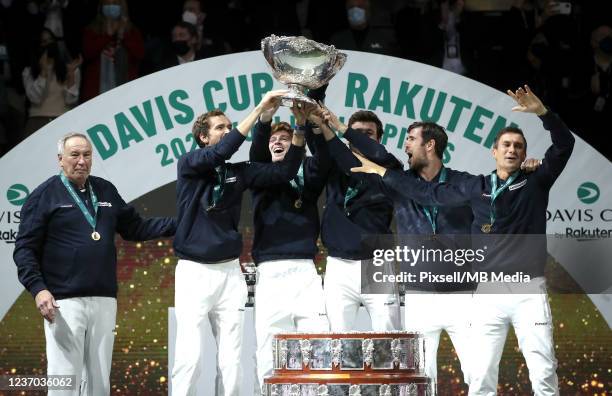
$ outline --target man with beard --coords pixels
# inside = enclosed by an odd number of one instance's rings
[[[520,167],[526,156],[527,143],[523,131],[516,127],[506,127],[498,132],[492,149],[497,168],[489,175],[471,176],[458,183],[424,183],[411,175],[385,169],[362,157],[362,166],[356,167],[351,171],[379,174],[387,190],[404,200],[414,200],[424,205],[455,205],[469,200],[474,218],[471,228],[474,248],[489,245],[485,261],[472,263],[474,270],[482,274],[525,274],[527,279],[521,283],[502,283],[497,285],[481,281],[474,297],[474,312],[472,317],[471,352],[476,357],[470,361],[469,374],[470,395],[496,395],[499,365],[508,329],[513,325],[520,348],[526,361],[533,390],[536,395],[553,395],[559,393],[552,333],[552,319],[546,291],[544,268],[546,261],[546,211],[550,189],[563,170],[573,150],[574,138],[568,128],[558,116],[547,109],[527,85],[508,94],[518,103],[512,111],[533,113],[539,116],[545,129],[550,131],[552,142],[539,168],[531,173],[522,172]],[[493,238],[484,238],[489,234],[498,234]]]

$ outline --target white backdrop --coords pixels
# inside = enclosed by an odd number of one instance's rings
[[[112,181],[127,202],[175,180],[177,157],[194,146],[190,136],[191,125],[196,116],[215,107],[222,107],[233,121],[241,120],[267,90],[282,88],[271,76],[261,53],[255,51],[207,59],[168,69],[131,82],[97,97],[65,114],[35,133],[0,159],[0,192],[5,192],[0,201],[0,320],[4,316],[23,289],[18,282],[12,255],[23,198],[45,179],[57,173],[56,142],[63,134],[72,131],[87,132],[94,142],[94,174]],[[495,167],[490,148],[495,132],[512,121],[525,131],[529,144],[528,156],[541,158],[551,141],[536,115],[510,112],[514,102],[504,94],[480,83],[440,69],[398,58],[348,51],[348,62],[330,84],[326,103],[335,112],[347,118],[360,107],[375,111],[385,124],[384,145],[400,159],[406,159],[402,147],[407,126],[415,120],[430,119],[446,127],[449,132],[449,145],[444,160],[453,168],[476,173],[487,173]],[[578,137],[568,165],[550,193],[548,233],[565,233],[576,230],[612,229],[612,203],[610,199],[612,164],[608,160]],[[590,296],[608,321],[612,323],[612,303],[606,294]],[[248,144],[244,144],[232,160],[237,161],[247,159]],[[289,112],[283,108],[279,114],[282,119],[289,120]]]

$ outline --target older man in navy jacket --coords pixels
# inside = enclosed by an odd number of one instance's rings
[[[92,147],[87,137],[79,133],[69,133],[58,142],[58,155],[61,172],[47,180],[34,190],[23,207],[20,227],[14,250],[14,260],[17,265],[19,280],[35,299],[36,305],[46,320],[44,324],[49,375],[74,375],[74,389],[67,394],[80,394],[95,395],[107,395],[111,392],[109,379],[114,337],[117,291],[115,234],[119,233],[126,240],[139,241],[174,235],[177,223],[171,218],[142,219],[134,208],[125,203],[112,183],[99,177],[90,176],[92,161]],[[49,394],[66,393],[50,389]]]

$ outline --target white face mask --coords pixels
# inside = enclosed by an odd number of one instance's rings
[[[348,20],[350,25],[355,26],[357,26],[362,25],[366,23],[366,10],[360,7],[352,7],[347,10],[347,14]]]
[[[182,16],[182,20],[193,25],[197,25],[198,18],[196,14],[190,11],[184,11],[184,12]]]

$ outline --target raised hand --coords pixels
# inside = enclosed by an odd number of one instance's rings
[[[533,113],[539,116],[543,115],[548,111],[541,101],[531,90],[527,84],[523,87],[518,88],[515,93],[510,90],[507,91],[508,95],[512,97],[516,101],[517,105],[512,108],[512,111],[517,111],[522,112]]]
[[[261,122],[270,123],[274,115],[279,108],[281,104],[281,100],[277,100],[279,101],[276,101],[275,105],[269,109],[262,112],[260,116],[260,118]]]
[[[329,125],[329,127],[341,133],[343,133],[348,129],[346,125],[342,123],[336,115],[330,110],[326,107],[324,105],[320,104],[322,108],[322,112],[324,121]]]
[[[320,127],[324,124],[324,119],[322,109],[319,105],[307,105],[306,110],[307,117],[308,121]]]
[[[291,107],[291,111],[293,114],[295,119],[296,125],[300,126],[304,126],[306,122],[308,116],[307,113],[306,106],[294,102],[293,106]]]
[[[287,90],[275,90],[273,91],[268,91],[264,96],[258,106],[260,110],[260,114],[264,112],[273,110],[274,108],[278,108],[280,105],[281,98],[290,92]]]

